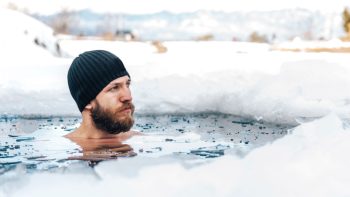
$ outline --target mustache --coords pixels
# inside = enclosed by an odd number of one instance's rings
[[[126,102],[128,103],[124,103],[123,106],[122,105],[118,111],[122,111],[127,109],[131,109],[132,111],[133,112],[135,108],[134,104],[130,102]]]

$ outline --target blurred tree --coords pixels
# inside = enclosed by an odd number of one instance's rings
[[[261,43],[268,42],[268,41],[265,35],[263,35],[257,34],[259,33],[255,31],[251,33],[249,37],[249,41],[252,42],[256,42]]]
[[[56,17],[52,20],[52,24],[51,25],[53,28],[55,33],[58,34],[69,34],[70,32],[70,27],[74,26],[75,22],[73,13],[66,8],[63,8],[60,13],[58,13]]]
[[[311,29],[306,31],[303,33],[303,39],[306,40],[312,40],[313,38],[312,34],[312,30]]]
[[[111,41],[115,40],[115,35],[111,32],[107,32],[109,31],[105,32],[101,35],[102,39],[106,40]]]
[[[113,15],[111,13],[107,13],[103,15],[103,21],[102,21],[99,23],[97,28],[98,28],[100,32],[96,34],[103,36],[102,37],[103,39],[108,40],[114,40],[115,38],[115,37],[114,33],[116,24],[114,24]]]
[[[199,36],[194,40],[199,41],[209,41],[214,39],[214,35],[212,34],[206,34]]]
[[[345,8],[343,12],[343,27],[345,31],[348,35],[349,37],[350,35],[350,10],[349,12],[348,8]]]
[[[154,41],[153,40],[151,44],[155,47],[156,47],[157,51],[157,53],[163,53],[167,52],[167,47],[161,42],[157,40]]]
[[[18,6],[14,3],[13,2],[9,2],[7,5],[7,8],[13,10],[18,10]]]
[[[20,11],[21,12],[29,15],[28,9],[23,7],[20,7],[16,4],[12,2],[9,2],[6,6],[6,8],[17,11]]]

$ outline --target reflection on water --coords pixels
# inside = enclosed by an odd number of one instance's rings
[[[52,170],[68,166],[72,163],[81,160],[88,161],[90,166],[94,166],[100,161],[114,159],[121,157],[129,157],[137,155],[133,151],[130,145],[123,143],[117,139],[86,139],[74,138],[70,139],[62,137],[78,127],[78,119],[74,118],[59,118],[37,119],[24,119],[12,118],[10,119],[1,119],[0,124],[0,128],[3,132],[0,136],[0,174],[13,169],[20,165],[26,168],[27,172],[31,172],[41,170]],[[29,130],[36,130],[32,132],[25,129],[26,125],[30,125]]]
[[[119,157],[130,157],[138,155],[133,151],[131,146],[127,144],[123,144],[118,138],[106,139],[94,139],[74,138],[69,139],[79,146],[81,150],[82,155],[77,155],[79,156],[74,155],[67,158],[69,160],[81,160],[88,161],[90,166],[96,165],[97,163],[101,161],[115,159]]]
[[[137,116],[134,128],[147,135],[136,136],[126,141],[122,142],[117,139],[82,139],[78,138],[70,139],[62,137],[78,127],[80,119],[75,117],[65,117],[47,118],[31,117],[21,118],[4,116],[0,117],[0,175],[21,165],[28,172],[63,169],[76,162],[87,162],[91,167],[102,161],[135,156],[157,158],[164,156],[169,156],[175,159],[186,160],[196,160],[207,162],[214,158],[227,154],[234,154],[242,157],[255,147],[263,145],[285,135],[291,127],[287,125],[270,124],[244,119],[226,114],[192,114],[184,115]]]

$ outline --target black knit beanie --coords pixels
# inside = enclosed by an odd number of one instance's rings
[[[95,50],[91,51],[88,51],[81,54],[74,59],[69,69],[67,78],[70,91],[72,96],[76,102],[81,113],[84,110],[85,106],[89,104],[102,90],[105,87],[112,81],[118,78],[126,75],[129,76],[129,75],[122,62],[118,57],[111,53],[107,51],[101,50]]]

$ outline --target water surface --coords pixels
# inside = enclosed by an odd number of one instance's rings
[[[204,113],[200,114],[145,115],[136,115],[133,130],[137,130],[144,134],[130,139],[124,142],[119,142],[111,140],[79,140],[72,141],[61,136],[72,131],[79,126],[81,119],[77,117],[33,117],[1,116],[0,121],[0,175],[20,167],[28,173],[39,171],[54,171],[68,168],[74,163],[83,162],[92,167],[102,161],[120,159],[132,159],[132,157],[162,158],[166,157],[187,162],[195,161],[196,165],[210,161],[226,154],[233,154],[242,158],[255,148],[271,142],[287,134],[293,126],[267,123],[224,114]]]

